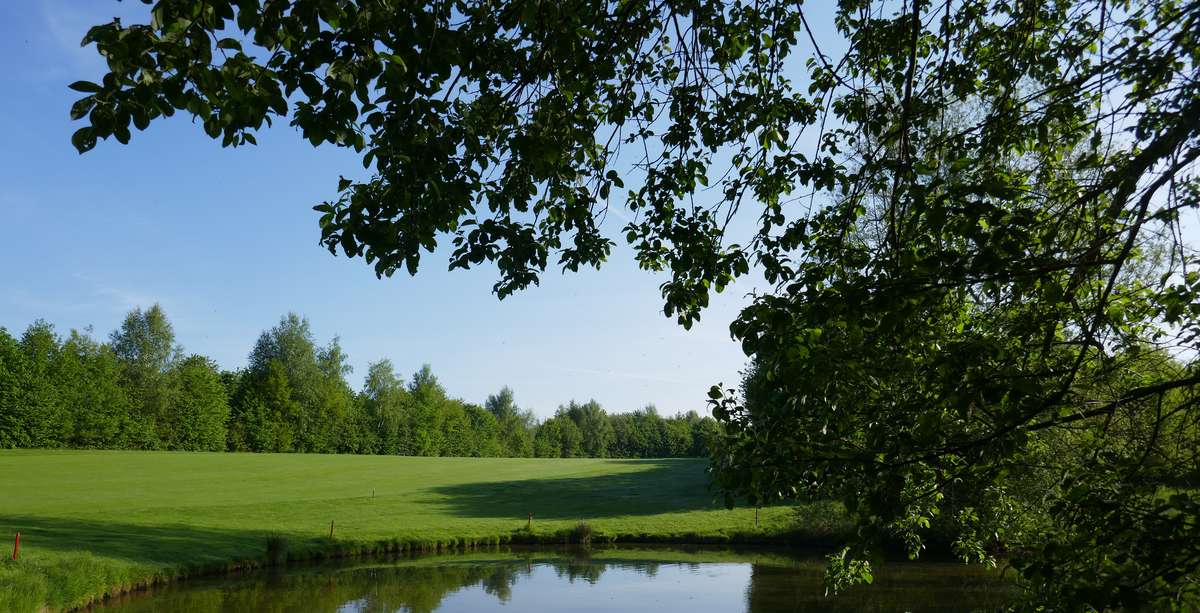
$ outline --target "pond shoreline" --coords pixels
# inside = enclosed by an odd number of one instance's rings
[[[798,530],[774,534],[748,532],[725,535],[693,535],[689,538],[648,534],[626,535],[594,535],[589,542],[578,542],[575,529],[547,533],[529,533],[523,530],[488,538],[465,538],[446,541],[431,541],[416,539],[400,539],[367,543],[323,539],[321,546],[287,551],[286,560],[272,562],[267,555],[257,558],[185,569],[178,573],[149,578],[133,584],[118,586],[92,598],[86,603],[62,611],[69,613],[92,610],[112,599],[198,579],[235,578],[272,569],[316,567],[329,562],[358,560],[388,562],[451,554],[481,553],[558,552],[601,553],[625,550],[647,551],[660,550],[666,553],[690,553],[717,552],[798,554],[807,553],[823,557],[850,535],[811,534]],[[935,550],[922,557],[924,562],[961,562],[949,554]],[[899,551],[890,547],[884,552],[886,560]],[[47,613],[53,610],[42,608]]]
[[[607,608],[579,610],[641,610],[650,605],[659,613],[683,612],[694,613],[741,610],[744,594],[746,611],[754,613],[791,612],[798,601],[818,610],[858,610],[855,606],[881,605],[880,611],[933,610],[946,613],[958,610],[946,603],[975,602],[1007,592],[1001,575],[983,567],[928,560],[917,562],[884,560],[877,570],[877,586],[856,587],[834,601],[825,600],[823,581],[826,548],[758,544],[602,543],[590,546],[557,544],[519,544],[340,558],[266,568],[162,584],[147,591],[117,595],[91,605],[96,613],[144,613],[162,610],[194,610],[198,613],[256,613],[264,609],[339,611],[403,610],[438,611],[506,611],[506,606],[533,613],[561,611],[550,598],[568,598],[562,590],[570,588],[572,606],[585,602]],[[695,596],[694,608],[671,609]]]
[[[572,537],[578,537],[575,528],[548,533],[530,533],[524,530],[492,537],[451,539],[447,541],[430,541],[418,539],[402,539],[368,542],[321,539],[321,546],[286,551],[286,560],[272,562],[266,552],[262,557],[184,568],[180,572],[147,578],[137,582],[110,587],[104,593],[90,597],[87,602],[61,610],[65,613],[88,611],[111,599],[190,580],[226,576],[233,577],[272,568],[312,565],[335,560],[369,560],[494,550],[501,548],[525,548],[566,547],[603,549],[626,545],[672,546],[688,548],[745,548],[765,550],[815,550],[835,545],[842,540],[809,534],[799,530],[775,534],[744,532],[725,535],[691,535],[687,538],[648,534],[626,535],[592,535],[588,542],[571,541]],[[54,609],[43,607],[38,613],[53,613]]]

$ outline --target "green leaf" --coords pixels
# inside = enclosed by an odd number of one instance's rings
[[[88,93],[97,93],[103,91],[103,88],[99,85],[93,82],[80,80],[72,83],[68,86],[71,89],[79,92]]]
[[[77,150],[81,154],[94,148],[96,144],[96,139],[93,128],[89,127],[85,127],[79,129],[73,133],[71,140],[72,144]]]
[[[76,101],[72,106],[70,112],[70,118],[73,120],[77,120],[86,116],[96,103],[95,98],[91,96],[89,96]]]
[[[385,54],[383,57],[391,64],[402,73],[400,74],[406,73],[408,69],[407,65],[404,60],[400,55],[392,53],[393,54]]]

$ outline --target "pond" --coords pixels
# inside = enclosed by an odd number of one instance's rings
[[[617,548],[605,549],[518,549],[293,567],[218,579],[197,579],[111,600],[94,611],[130,613],[169,611],[180,613],[221,613],[305,611],[349,613],[403,612],[593,612],[652,611],[659,613],[838,611],[963,611],[994,608],[1004,603],[1009,590],[996,572],[949,562],[899,562],[878,566],[874,585],[856,588],[826,599],[822,584],[823,562],[819,555],[776,550],[743,550],[704,548]]]

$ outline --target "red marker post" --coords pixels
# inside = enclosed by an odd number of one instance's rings
[[[20,541],[21,537],[20,532],[16,532],[15,537],[13,551],[12,556],[12,560],[16,561],[18,559],[19,555]]]

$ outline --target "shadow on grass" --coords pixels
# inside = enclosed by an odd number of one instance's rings
[[[673,460],[645,460],[638,462],[636,471],[604,475],[469,483],[436,487],[430,490],[440,495],[435,505],[446,515],[476,518],[513,518],[519,526],[531,511],[537,520],[585,520],[624,516],[641,516],[723,508],[715,502],[702,462]],[[149,525],[121,522],[119,518],[101,519],[0,514],[0,535],[10,539],[13,532],[21,531],[23,544],[31,553],[38,550],[61,553],[85,552],[154,566],[206,566],[234,560],[265,558],[270,530],[198,527],[163,517],[164,523]],[[312,534],[286,534],[294,548],[313,549],[321,538]],[[0,554],[7,555],[11,542],[0,542]]]
[[[462,517],[527,519],[528,513],[533,513],[535,519],[560,520],[594,519],[623,516],[637,516],[696,511],[724,508],[715,501],[703,462],[664,459],[639,461],[646,467],[637,471],[593,476],[550,478],[532,477],[528,479],[457,484],[432,488],[433,492],[448,498],[443,504],[448,513]]]
[[[226,562],[235,559],[261,556],[265,552],[268,533],[260,531],[246,531],[204,528],[180,524],[145,526],[104,520],[0,515],[0,534],[10,535],[20,530],[23,548],[31,552],[39,550],[74,553],[83,552],[140,563],[169,566],[183,564]]]

